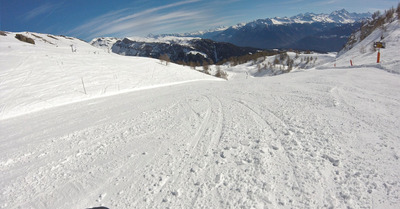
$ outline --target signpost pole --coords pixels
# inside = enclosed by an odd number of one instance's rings
[[[377,63],[380,63],[380,48],[378,48],[377,61]]]
[[[374,42],[374,45],[375,49],[378,49],[377,59],[377,63],[380,63],[380,50],[381,48],[385,48],[386,46],[384,45],[387,45],[383,42]],[[381,40],[383,39],[382,37]]]

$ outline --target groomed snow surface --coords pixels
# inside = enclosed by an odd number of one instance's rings
[[[319,70],[313,69],[271,77],[251,77],[238,70],[232,80],[225,82],[176,65],[165,66],[154,60],[110,55],[87,45],[77,45],[77,52],[67,54],[68,44],[54,46],[54,50],[64,46],[66,52],[40,50],[40,46],[19,45],[10,38],[6,45],[1,42],[1,102],[4,115],[0,122],[0,208],[74,208],[81,209],[99,206],[122,209],[127,208],[400,208],[400,129],[400,75],[390,73],[374,67],[342,68]],[[88,94],[84,94],[80,83],[83,76]],[[169,86],[131,91],[160,84]],[[198,79],[203,81],[169,85]],[[47,105],[42,100],[53,102],[58,105]],[[23,46],[33,52],[20,51]],[[21,115],[13,114],[21,109]],[[9,44],[11,49],[4,51]]]
[[[240,79],[228,82],[202,82],[134,92],[62,106],[1,121],[1,186],[1,208],[87,208],[101,205],[111,208],[316,208],[398,208],[400,204],[400,165],[399,160],[400,92],[393,89],[400,89],[399,76],[375,69],[340,69],[287,74],[275,77]]]

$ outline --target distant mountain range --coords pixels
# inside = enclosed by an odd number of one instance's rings
[[[309,13],[301,14],[291,17],[280,17],[261,19],[247,23],[243,23],[228,27],[222,27],[212,30],[189,33],[177,34],[168,34],[156,36],[198,37],[212,40],[220,42],[226,42],[234,44],[238,46],[252,47],[266,49],[289,49],[312,50],[325,52],[334,51],[339,51],[347,41],[352,32],[360,27],[362,21],[368,21],[371,17],[372,13],[350,13],[344,9],[335,11],[330,14],[319,14]]]
[[[257,52],[257,49],[284,49],[307,50],[322,52],[336,52],[341,50],[346,43],[352,32],[358,29],[363,21],[370,20],[371,13],[350,13],[343,9],[327,14],[319,14],[309,13],[301,14],[291,17],[279,17],[256,20],[248,23],[244,23],[229,27],[220,27],[213,30],[204,31],[200,31],[192,33],[176,34],[152,35],[146,38],[133,37],[120,39],[112,38],[96,38],[90,43],[97,47],[104,48],[121,55],[159,58],[162,54],[167,54],[173,62],[197,63],[210,62],[215,63],[231,57],[245,55],[251,53]]]

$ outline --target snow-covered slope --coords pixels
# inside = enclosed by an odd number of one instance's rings
[[[375,67],[391,72],[395,73],[400,74],[400,55],[399,51],[400,47],[400,24],[398,18],[394,16],[394,20],[384,24],[384,27],[379,27],[363,40],[356,42],[350,50],[346,49],[340,52],[336,61],[336,67],[351,67],[350,59],[352,61],[353,67]],[[386,42],[386,48],[380,50],[380,63],[377,63],[377,57],[378,51],[374,49],[373,44],[378,41]],[[320,68],[331,68],[335,63],[330,63]],[[356,38],[360,36],[360,30],[355,34]]]
[[[198,82],[163,88],[132,92],[53,108],[23,116],[0,121],[0,208],[80,209],[103,206],[113,209],[150,208],[323,208],[373,208],[396,209],[400,207],[400,129],[400,76],[372,68],[353,69],[311,70],[271,77],[243,79],[239,77],[228,82]]]
[[[126,38],[132,41],[144,43],[157,43],[172,44],[176,44],[184,46],[191,46],[190,40],[197,40],[201,38],[191,37],[187,37],[167,36],[150,36],[148,37],[128,37]],[[122,39],[106,37],[102,37],[100,38],[96,38],[91,41],[90,44],[96,47],[101,48],[111,49],[114,44],[118,41],[122,41]]]
[[[110,37],[103,37],[99,38],[96,38],[91,41],[90,44],[95,47],[100,48],[107,52],[112,52],[112,49],[111,49],[113,45],[114,44],[121,39]]]
[[[147,37],[143,38],[139,37],[135,37],[125,38],[121,40],[106,38],[99,38],[95,39],[90,43],[94,46],[104,49],[104,48],[117,54],[128,56],[137,56],[144,57],[159,58],[162,56],[167,55],[172,62],[188,65],[202,65],[205,63],[216,63],[222,60],[257,52],[257,48],[238,47],[228,43],[215,42],[211,40],[198,38],[188,37],[158,36],[160,37]]]
[[[16,33],[7,33],[5,37],[0,35],[0,119],[6,118],[42,109],[101,96],[121,93],[129,91],[200,80],[220,80],[185,67],[173,64],[166,65],[155,59],[120,56],[92,46],[85,42],[74,38],[34,33],[21,33],[35,40],[35,45],[19,41],[15,37]]]

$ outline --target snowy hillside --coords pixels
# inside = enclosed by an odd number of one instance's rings
[[[352,62],[354,67],[362,68],[365,67],[375,67],[391,72],[395,73],[400,74],[400,61],[399,57],[400,41],[400,24],[397,16],[394,16],[392,20],[384,24],[383,27],[379,27],[363,40],[357,42],[353,44],[351,49],[346,48],[340,52],[336,62],[336,67],[351,67],[350,59]],[[380,50],[381,55],[380,59],[380,63],[377,63],[377,57],[378,51],[373,47],[374,43],[379,41],[385,42],[386,48]],[[320,68],[331,68],[335,63],[330,63]],[[355,35],[359,41],[360,34],[360,30]]]
[[[137,42],[146,43],[157,43],[172,44],[176,44],[186,46],[191,46],[190,40],[197,40],[201,38],[191,37],[186,37],[166,36],[156,36],[154,37],[127,37],[128,40]],[[101,37],[103,38],[96,38],[91,41],[90,44],[98,48],[111,49],[114,44],[118,41],[122,41],[122,39],[106,37]]]
[[[178,63],[183,65],[200,66],[204,64],[216,63],[223,60],[228,59],[232,57],[241,56],[256,52],[260,49],[243,47],[238,47],[228,43],[215,42],[211,40],[198,38],[188,37],[158,36],[160,37],[147,37],[143,38],[139,37],[131,37],[122,39],[106,38],[96,38],[90,42],[92,45],[120,55],[159,58],[162,56],[168,56],[171,62]]]
[[[121,39],[110,37],[103,37],[101,38],[96,38],[89,42],[92,46],[94,46],[98,48],[100,48],[107,52],[111,52],[113,50],[111,49],[113,45],[114,44]]]
[[[1,68],[0,75],[0,119],[18,115],[64,104],[102,96],[142,89],[200,80],[220,80],[195,71],[189,68],[173,64],[166,65],[155,59],[120,56],[92,46],[85,42],[74,38],[34,33],[21,33],[35,41],[35,45],[19,41],[15,37],[16,33],[6,33],[6,36],[0,35],[0,64]]]

